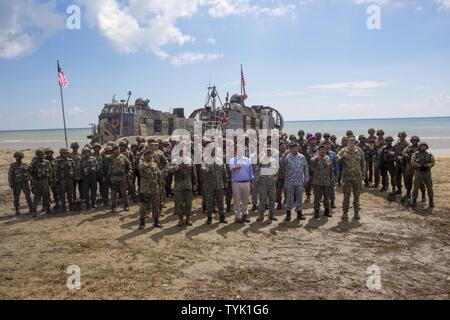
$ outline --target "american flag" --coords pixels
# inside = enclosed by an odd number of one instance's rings
[[[68,81],[65,76],[62,70],[62,69],[59,64],[59,60],[57,63],[58,75],[58,82],[61,87],[67,87],[68,83]]]
[[[242,96],[246,98],[247,97],[246,90],[246,84],[243,71],[242,64],[241,67],[241,76]]]

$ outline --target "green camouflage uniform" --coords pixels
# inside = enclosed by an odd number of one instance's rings
[[[161,150],[155,150],[154,153],[154,158],[157,165],[162,175],[162,179],[160,179],[160,189],[159,187],[160,195],[160,211],[161,211],[164,205],[166,199],[165,186],[165,179],[168,169],[168,161],[164,154]]]
[[[363,143],[359,142],[358,146],[363,152],[365,156],[366,166],[366,173],[364,181],[367,188],[368,186],[369,188],[371,181],[371,172],[370,168],[373,167],[373,153],[374,151],[372,147],[367,143]]]
[[[73,184],[73,198],[75,202],[77,199],[77,187],[78,189],[78,193],[81,199],[82,192],[82,188],[80,178],[79,176],[75,176]],[[81,157],[80,153],[78,153],[72,152],[70,155],[71,159],[75,162],[75,166],[78,168],[79,167],[79,163],[81,159]]]
[[[427,151],[424,152],[418,151],[413,156],[411,160],[411,164],[415,171],[414,176],[414,180],[413,199],[417,199],[418,195],[418,191],[422,184],[425,184],[430,201],[432,201],[434,195],[433,188],[433,184],[431,170],[435,164],[435,160],[433,155]]]
[[[414,154],[419,151],[418,143],[416,144],[411,144],[405,148],[402,154],[405,165],[404,178],[404,184],[407,192],[406,194],[407,198],[411,198],[412,194],[414,174],[415,174],[415,169],[412,165],[411,160]],[[423,183],[420,187],[423,196],[425,193],[425,186]]]
[[[206,204],[206,210],[208,217],[212,217],[212,214],[214,209],[214,205],[216,205],[221,219],[225,218],[224,217],[224,190],[228,180],[228,175],[225,163],[221,165],[214,163],[215,164],[203,166],[203,171],[204,185],[203,183],[204,192],[203,196],[205,200]]]
[[[277,175],[279,170],[276,159],[274,157],[270,157],[266,159],[261,159],[261,163],[259,166],[259,174],[256,179],[257,191],[258,189],[259,206],[258,210],[259,214],[259,218],[261,221],[264,217],[264,213],[267,202],[269,207],[269,218],[273,219],[275,212],[276,188]],[[262,163],[263,162],[269,162],[267,163]]]
[[[51,172],[52,172],[51,177],[49,181],[50,189],[53,196],[54,203],[57,204],[59,203],[59,194],[55,172],[57,159],[51,156],[47,156],[44,158],[50,162]]]
[[[380,166],[382,178],[382,185],[383,189],[388,189],[389,183],[388,175],[389,173],[391,185],[394,192],[396,188],[396,164],[397,154],[395,150],[394,146],[385,145],[381,148],[379,157],[380,161]]]
[[[35,158],[29,168],[29,173],[32,178],[32,182],[34,187],[35,192],[33,200],[33,214],[35,214],[38,202],[42,199],[43,207],[49,214],[50,210],[50,191],[49,184],[51,177],[52,172],[50,162],[42,158],[42,160]]]
[[[97,188],[97,178],[99,170],[98,163],[95,157],[91,156],[87,157],[83,156],[80,161],[78,171],[79,169],[81,183],[82,187],[82,198],[85,202],[86,208],[95,207]]]
[[[311,166],[314,172],[314,174],[312,182],[314,190],[314,208],[317,213],[320,209],[320,202],[323,197],[323,203],[324,207],[328,212],[330,209],[330,204],[331,188],[333,177],[333,171],[332,162],[330,158],[326,155],[322,157],[319,155],[311,158]]]
[[[193,162],[190,158],[185,157],[181,159],[184,161],[180,165],[180,170],[176,171],[177,162],[173,161],[170,166],[170,170],[173,174],[175,183],[174,188],[174,198],[177,214],[181,220],[185,214],[188,219],[190,217],[192,212],[193,190],[193,186],[197,186],[197,177],[195,169]]]
[[[384,138],[377,138],[374,144],[374,155],[373,159],[374,167],[374,187],[378,189],[379,183],[380,185],[381,172],[379,164],[380,164],[380,155],[381,149],[386,143]]]
[[[10,164],[8,175],[8,181],[9,185],[13,191],[14,200],[14,204],[16,212],[18,212],[20,205],[19,206],[20,193],[23,192],[24,194],[30,210],[32,209],[32,203],[30,194],[29,179],[30,179],[29,172],[29,166],[23,162],[17,163],[19,162],[15,162]]]
[[[74,208],[74,200],[73,196],[74,182],[75,178],[77,175],[77,169],[74,161],[70,158],[64,159],[61,157],[56,161],[55,176],[58,184],[59,198],[59,204],[65,211],[66,207],[66,196],[67,196],[69,207],[72,211]]]
[[[360,196],[362,181],[364,177],[366,164],[364,154],[361,149],[357,148],[352,152],[346,147],[338,152],[337,161],[342,164],[342,171],[341,173],[344,197],[343,202],[343,210],[344,214],[348,213],[350,206],[350,198],[352,191],[354,197],[353,206],[355,213],[359,213],[360,209]]]
[[[140,198],[141,202],[140,207],[140,219],[141,223],[145,222],[145,218],[148,210],[152,210],[153,219],[156,221],[159,219],[160,209],[160,202],[159,198],[160,192],[160,178],[161,180],[160,172],[156,163],[154,162],[148,163],[141,159],[139,166],[140,184]]]
[[[111,206],[114,211],[117,206],[117,194],[119,193],[124,202],[124,207],[128,209],[128,200],[126,192],[127,184],[127,177],[131,169],[131,165],[128,159],[124,155],[121,154],[117,155],[111,155],[111,158],[109,162],[109,172],[111,191]]]
[[[406,164],[403,158],[401,161],[399,158],[397,158],[396,161],[396,186],[399,192],[401,192],[402,188],[402,179],[404,180],[405,178]],[[405,140],[404,141],[398,140],[394,147],[397,157],[401,157],[406,147],[408,147],[409,143]]]

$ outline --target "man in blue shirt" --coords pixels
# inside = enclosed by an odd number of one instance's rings
[[[248,203],[250,192],[250,184],[254,177],[251,162],[249,158],[244,156],[244,151],[242,147],[235,146],[235,157],[229,160],[229,165],[231,173],[231,177],[233,194],[234,210],[236,219],[236,223],[240,223],[251,222],[248,218]]]
[[[305,156],[299,153],[299,146],[297,142],[293,142],[289,144],[289,152],[282,160],[282,168],[284,168],[286,196],[286,221],[291,221],[291,211],[293,206],[294,198],[295,196],[295,203],[297,214],[297,219],[300,220],[306,220],[305,219],[302,213],[303,205],[303,194],[305,186],[309,183],[309,171],[307,162]]]

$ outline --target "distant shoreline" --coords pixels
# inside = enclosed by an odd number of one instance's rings
[[[430,119],[450,119],[450,115],[448,116],[422,117],[406,117],[384,118],[369,118],[347,119],[328,119],[294,120],[285,121],[285,123],[297,123],[318,122],[329,122],[334,121],[338,122],[351,121],[380,121],[403,120],[407,120]],[[41,128],[39,129],[25,129],[3,130],[0,129],[0,133],[3,132],[15,132],[44,131],[48,131],[65,130],[62,128],[47,128],[45,129]],[[78,128],[67,128],[67,130],[83,130],[92,129],[89,127],[82,127]]]

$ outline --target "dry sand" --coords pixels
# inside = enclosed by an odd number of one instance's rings
[[[436,200],[437,207],[432,211],[421,206],[417,211],[406,209],[398,203],[388,203],[383,195],[369,191],[362,196],[362,222],[341,223],[339,208],[332,219],[313,220],[311,204],[306,206],[306,222],[282,222],[283,212],[277,212],[278,222],[257,223],[253,213],[250,225],[219,225],[216,219],[211,226],[206,225],[204,215],[197,209],[192,228],[178,228],[173,214],[173,203],[169,202],[162,220],[164,228],[160,230],[149,227],[143,232],[137,231],[138,207],[134,206],[129,213],[112,214],[101,210],[48,216],[42,215],[33,220],[26,213],[16,219],[13,209],[11,192],[7,185],[7,169],[14,152],[0,151],[0,299],[358,299],[450,299],[450,157],[439,157],[434,171]],[[69,265],[78,265],[81,269],[81,290],[68,290],[66,286],[66,270]],[[373,264],[380,266],[382,290],[372,291],[366,287],[367,268]],[[193,208],[199,208],[201,199],[197,198]],[[32,152],[26,151],[26,161],[30,160]],[[341,203],[342,195],[339,189],[337,203]]]

